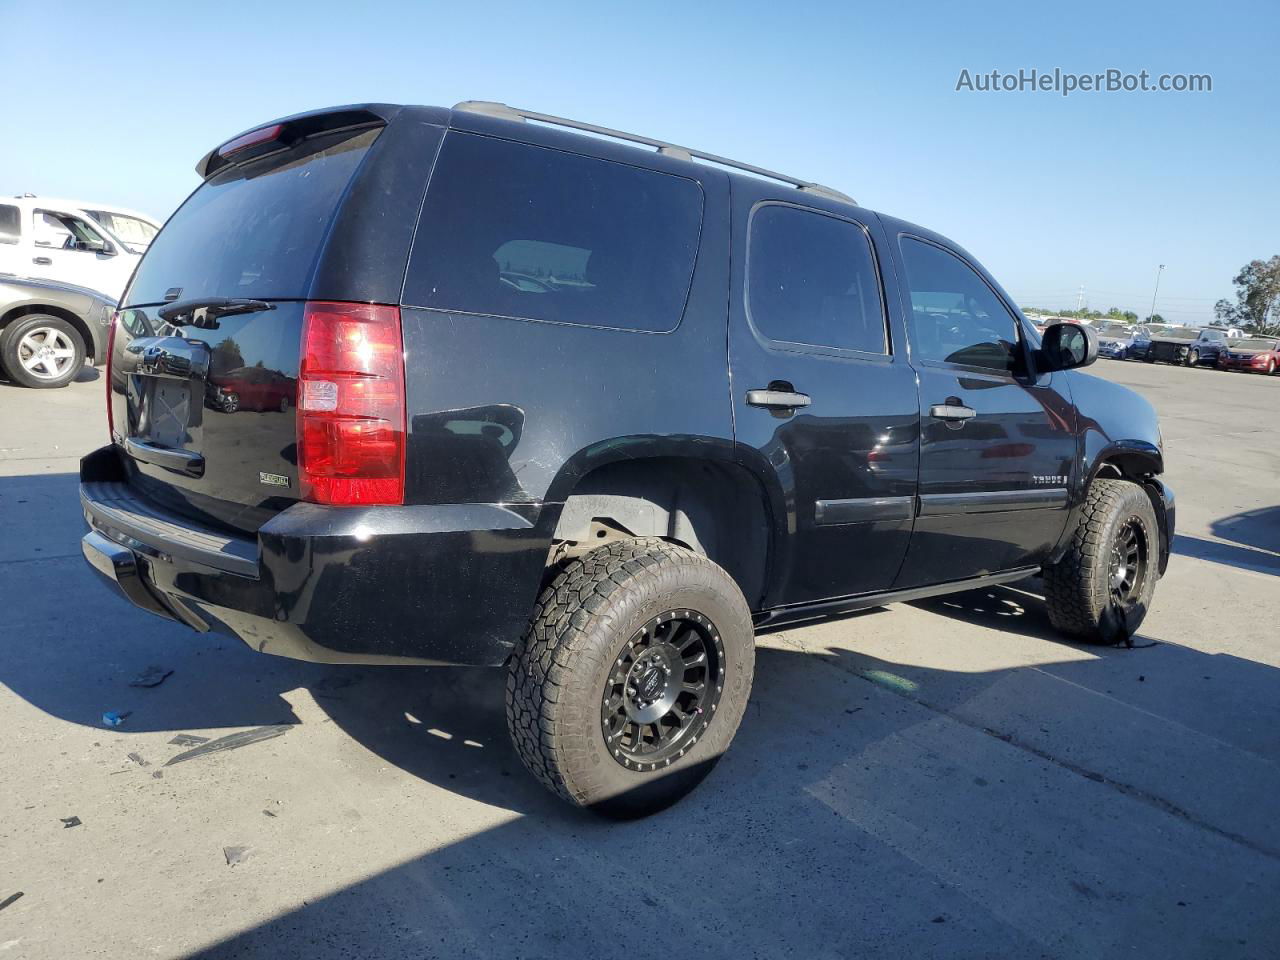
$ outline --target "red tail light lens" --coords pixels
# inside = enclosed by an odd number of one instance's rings
[[[336,505],[400,504],[404,503],[405,419],[404,365],[400,313],[395,306],[323,302],[306,304],[297,403],[297,445],[301,496],[312,502]]]
[[[112,387],[112,364],[116,332],[119,325],[119,314],[117,310],[112,316],[107,339],[106,350],[106,358],[104,370],[104,378],[106,386],[106,408],[109,433],[109,438],[112,443],[116,443],[116,435],[114,429]]]
[[[225,158],[255,146],[276,141],[280,136],[283,128],[282,124],[275,124],[249,132],[222,145],[217,152],[217,156]]]

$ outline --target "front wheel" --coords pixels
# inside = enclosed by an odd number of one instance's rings
[[[1200,360],[1200,355],[1198,350],[1191,350],[1187,356],[1186,361],[1186,366],[1195,367],[1199,366]]]
[[[1092,482],[1076,531],[1063,558],[1043,570],[1049,618],[1057,630],[1090,642],[1116,644],[1135,634],[1148,611],[1158,577],[1159,535],[1154,509],[1146,491],[1139,485],[1125,481],[1098,478]]]
[[[532,623],[508,664],[506,703],[509,732],[522,762],[546,787],[569,802],[617,818],[641,817],[669,806],[697,786],[729,747],[744,713],[754,674],[754,638],[749,609],[735,581],[706,557],[656,538],[618,540],[570,562],[545,588],[535,608]]]

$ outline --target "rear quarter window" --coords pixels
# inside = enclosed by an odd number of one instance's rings
[[[454,131],[447,135],[431,180],[417,232],[404,293],[405,304],[439,310],[647,332],[667,332],[679,325],[690,286],[703,217],[703,193],[696,181],[618,162]]]
[[[217,296],[263,299],[295,299],[307,296],[311,275],[327,232],[345,192],[380,130],[374,129],[356,133],[346,132],[311,138],[283,153],[224,169],[198,188],[157,234],[142,261],[126,298],[130,306],[163,303],[167,290],[181,291],[169,299],[188,299]]]

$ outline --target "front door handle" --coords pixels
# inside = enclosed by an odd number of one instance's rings
[[[766,389],[756,389],[748,391],[746,398],[748,405],[777,409],[790,409],[809,406],[812,399],[807,395],[797,392]]]
[[[976,417],[977,413],[974,409],[963,405],[947,403],[949,404],[935,404],[930,409],[930,414],[933,418],[950,421],[965,421]]]
[[[52,261],[50,257],[39,256],[32,259],[33,264],[45,266],[52,265]]]

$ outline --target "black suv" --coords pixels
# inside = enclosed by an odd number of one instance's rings
[[[1080,639],[1113,642],[1138,628],[1167,560],[1174,516],[1153,408],[1127,389],[1071,371],[1097,357],[1096,334],[1070,323],[1038,335],[991,276],[965,251],[934,232],[864,209],[833,189],[655,140],[484,102],[452,108],[355,105],[282,119],[232,139],[198,163],[203,182],[154,240],[123,297],[110,352],[109,443],[81,463],[86,559],[138,606],[198,629],[230,632],[261,652],[330,663],[505,665],[509,728],[522,760],[545,785],[570,802],[626,817],[663,807],[694,787],[728,746],[744,713],[754,673],[753,628],[1043,574],[1053,623]]]

